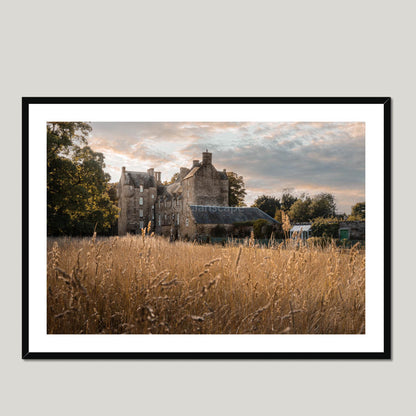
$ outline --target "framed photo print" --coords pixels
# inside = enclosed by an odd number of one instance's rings
[[[22,357],[27,358],[128,358],[287,359],[312,358],[390,359],[391,355],[390,199],[391,193],[390,140],[391,98],[59,98],[23,98],[23,288]]]

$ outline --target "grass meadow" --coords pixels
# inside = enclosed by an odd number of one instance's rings
[[[303,246],[292,242],[271,247],[256,247],[251,240],[247,246],[200,245],[187,242],[170,242],[160,237],[141,235],[135,236],[100,238],[48,238],[47,315],[47,329],[49,334],[353,334],[365,332],[365,254],[357,248],[343,250],[334,246],[320,247]]]

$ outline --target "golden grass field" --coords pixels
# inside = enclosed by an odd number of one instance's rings
[[[186,242],[171,243],[161,237],[145,236],[128,236],[105,238],[48,238],[47,325],[49,334],[169,334],[352,334],[365,332],[365,254],[355,248],[344,250],[331,246],[325,248],[283,245],[271,248],[210,245],[199,245]]]

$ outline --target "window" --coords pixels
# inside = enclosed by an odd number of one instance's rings
[[[188,228],[189,225],[189,220],[190,219],[186,218],[185,223]]]
[[[140,221],[140,229],[143,229],[144,227],[144,222],[142,221]]]
[[[158,204],[159,210],[161,206],[160,199],[158,200]]]
[[[181,224],[180,223],[180,215],[181,214],[177,213],[177,225]]]
[[[153,195],[152,193],[151,198],[154,199],[154,194]]]
[[[158,220],[158,225],[161,226],[161,216],[159,213]]]
[[[143,190],[143,185],[140,185],[140,193],[144,193],[143,192],[144,188]]]
[[[155,217],[154,214],[154,210],[152,210],[152,219],[153,221]]]
[[[176,205],[179,206],[180,204],[180,202],[178,198],[176,201]]]
[[[139,211],[139,216],[142,217],[143,217],[143,211],[141,208]]]
[[[139,205],[143,205],[143,197],[140,197],[139,200]]]

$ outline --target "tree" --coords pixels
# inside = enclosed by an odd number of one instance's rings
[[[244,199],[246,195],[245,185],[244,182],[243,177],[233,172],[227,172],[229,183],[229,206],[235,207],[239,207],[246,206]]]
[[[306,222],[310,220],[311,218],[311,209],[312,201],[310,197],[306,197],[305,199],[299,199],[293,203],[291,207],[289,212],[289,216],[293,222]]]
[[[107,187],[109,182],[110,176],[104,172],[104,156],[100,153],[94,152],[87,144],[87,138],[92,126],[86,123],[70,122],[61,123],[59,122],[47,123],[47,213],[48,217],[47,228],[48,235],[91,235],[95,230],[100,233],[109,232],[116,221],[118,209],[110,200]]]
[[[288,189],[284,189],[283,192],[281,200],[281,209],[285,211],[286,212],[288,212],[292,206],[297,200],[298,198],[292,194],[292,192]]]
[[[280,223],[284,222],[283,221],[282,214],[283,214],[283,210],[279,209],[276,209],[274,217],[274,219]]]
[[[280,209],[281,205],[279,199],[276,198],[272,196],[262,195],[258,197],[257,197],[254,202],[252,206],[252,207],[256,207],[260,209],[267,214],[273,218],[276,212],[276,209]]]
[[[319,217],[326,218],[335,217],[336,208],[335,199],[333,195],[329,193],[319,193],[313,197],[310,208],[311,212],[311,218],[317,218]]]
[[[118,183],[108,183],[107,186],[107,192],[111,201],[114,205],[117,205],[118,203],[118,193],[117,191]]]
[[[360,221],[365,220],[365,202],[360,202],[351,207],[353,208],[352,209],[351,214],[348,218],[349,221]]]
[[[170,181],[165,181],[164,180],[163,185],[168,185],[173,183],[176,182],[180,175],[179,171],[178,173],[177,171],[172,177]]]

